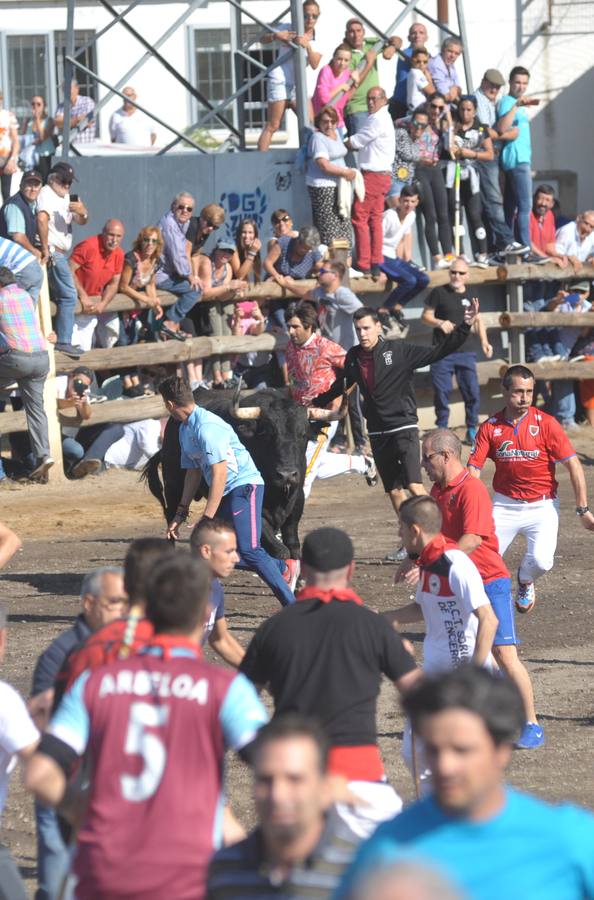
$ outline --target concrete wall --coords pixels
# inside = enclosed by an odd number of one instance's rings
[[[271,235],[270,216],[275,208],[283,207],[292,211],[296,223],[305,224],[311,220],[309,201],[301,173],[296,172],[293,162],[295,150],[277,150],[266,154],[244,153],[203,156],[191,153],[169,157],[136,156],[132,157],[83,157],[71,160],[79,180],[76,189],[90,211],[90,222],[87,228],[75,227],[74,236],[77,241],[100,229],[108,217],[116,216],[122,219],[126,228],[125,246],[129,247],[140,228],[157,222],[168,209],[174,196],[181,190],[188,190],[196,199],[196,209],[210,202],[220,203],[226,211],[226,223],[215,235],[233,238],[240,219],[248,217],[256,219],[264,242]]]

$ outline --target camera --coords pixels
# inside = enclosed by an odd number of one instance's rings
[[[77,395],[81,398],[84,396],[88,386],[86,384],[83,380],[79,378],[75,378],[73,381],[73,389]]]

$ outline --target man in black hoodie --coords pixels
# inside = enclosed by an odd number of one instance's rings
[[[480,302],[475,297],[465,310],[464,319],[439,345],[426,348],[399,339],[387,340],[382,337],[382,327],[376,311],[368,307],[362,307],[354,313],[353,319],[359,343],[347,352],[344,368],[330,389],[315,399],[314,405],[325,406],[356,382],[359,386],[372,450],[377,469],[396,513],[409,492],[413,495],[426,494],[421,475],[417,408],[413,385],[414,371],[430,364],[458,350],[468,336],[478,314]]]

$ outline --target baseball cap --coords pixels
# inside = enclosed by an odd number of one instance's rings
[[[505,78],[499,70],[492,68],[485,71],[483,78],[493,84],[499,86],[503,86],[505,83]]]
[[[50,170],[49,175],[56,175],[66,183],[72,183],[72,181],[78,181],[75,175],[73,167],[69,164],[64,162],[57,162]]]
[[[22,174],[21,184],[30,181],[37,181],[42,184],[43,182],[43,178],[39,171],[35,169],[29,169]]]
[[[570,286],[570,292],[589,293],[590,289],[590,282],[585,280],[572,285]]]
[[[234,253],[236,248],[234,243],[227,240],[221,239],[216,242],[215,249],[228,251]]]
[[[319,572],[328,572],[344,568],[352,562],[354,557],[354,549],[350,537],[342,530],[332,527],[322,527],[309,533],[304,540],[302,550],[302,561],[312,569]]]

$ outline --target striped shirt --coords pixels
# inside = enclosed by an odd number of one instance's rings
[[[29,293],[18,287],[15,283],[0,289],[0,353],[15,350],[26,353],[43,351],[47,349],[46,341],[41,332],[36,315],[35,305]]]
[[[19,244],[8,239],[0,237],[0,266],[7,267],[14,275],[20,272],[27,266],[36,260],[35,256]]]
[[[269,897],[284,898],[292,900],[327,900],[335,890],[358,845],[358,838],[332,813],[328,820],[322,837],[310,856],[300,865],[294,867],[284,881],[265,861],[263,839],[259,829],[254,830],[245,840],[218,851],[211,860],[207,883],[206,900],[264,900]]]

